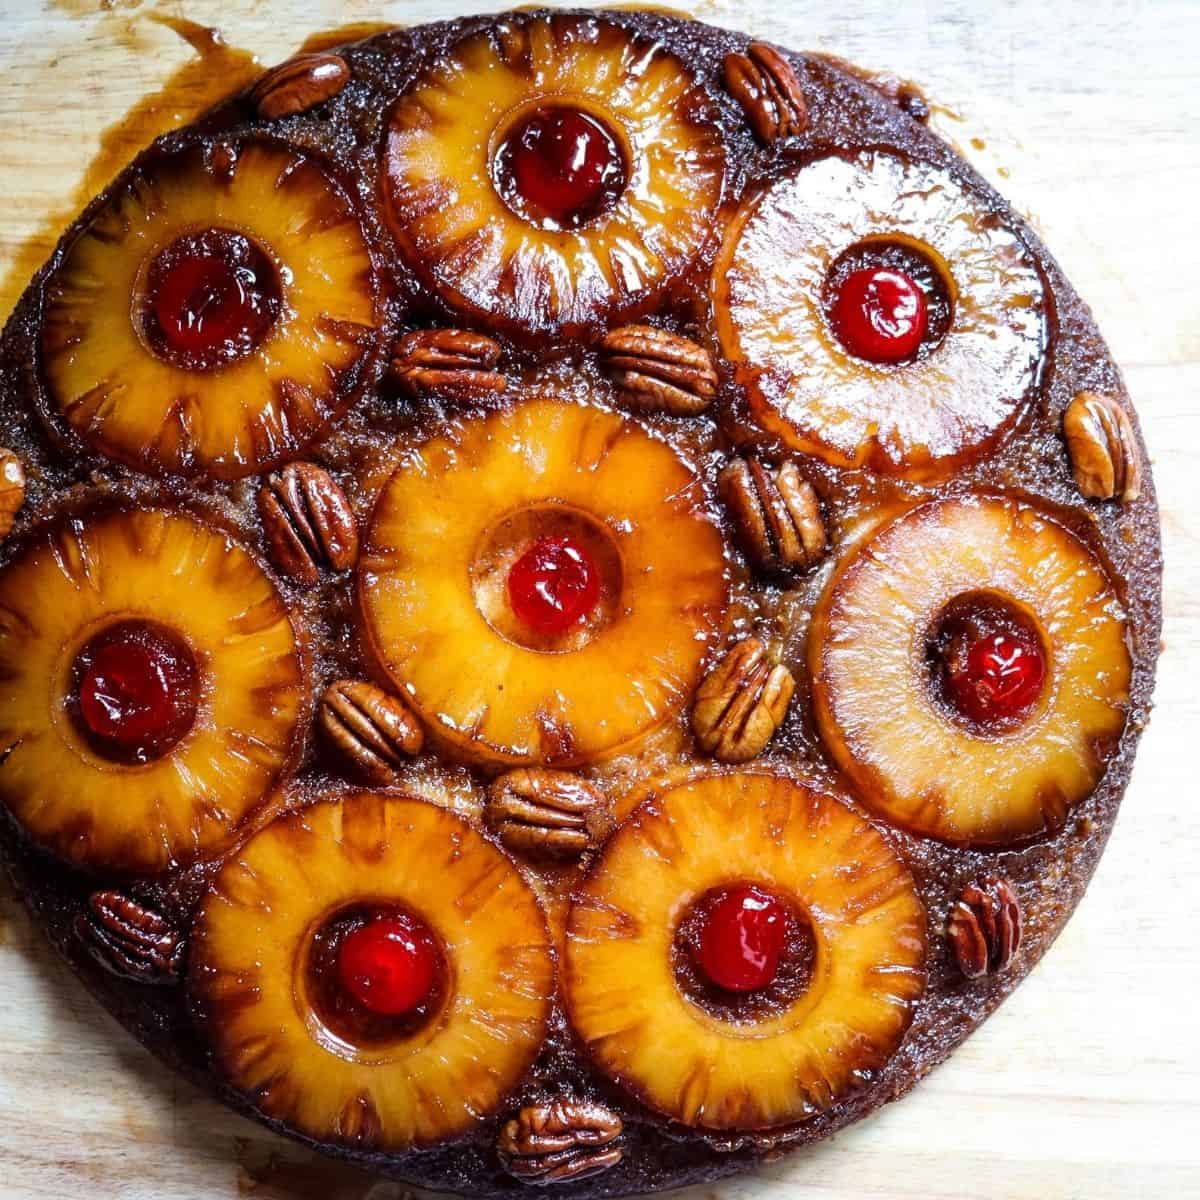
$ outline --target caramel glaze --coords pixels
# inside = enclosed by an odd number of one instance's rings
[[[26,288],[31,274],[43,263],[77,213],[129,163],[147,144],[184,121],[194,119],[230,92],[231,88],[244,86],[260,73],[252,53],[229,46],[216,30],[184,19],[163,14],[152,14],[145,18],[172,31],[192,48],[197,56],[184,62],[156,91],[142,98],[132,109],[103,132],[97,154],[84,170],[80,182],[62,208],[57,210],[19,247],[11,266],[0,285],[0,311],[10,312]],[[128,22],[134,18],[124,14],[116,19]]]
[[[790,157],[881,145],[943,165],[970,184],[985,205],[1026,238],[1048,285],[1051,340],[1040,388],[1001,447],[938,488],[805,462],[805,470],[826,501],[835,555],[790,590],[751,582],[734,554],[731,637],[756,628],[780,639],[799,686],[788,720],[763,760],[782,772],[837,786],[809,717],[804,651],[808,615],[840,549],[882,510],[908,505],[935,490],[1009,489],[1036,497],[1106,558],[1128,608],[1135,670],[1127,730],[1103,781],[1057,834],[1000,853],[953,849],[887,827],[884,832],[910,862],[930,916],[929,986],[902,1049],[861,1092],[783,1136],[706,1136],[666,1124],[599,1079],[580,1055],[559,1010],[543,1052],[509,1107],[546,1100],[562,1086],[605,1100],[626,1120],[625,1157],[616,1168],[556,1192],[573,1197],[610,1196],[710,1180],[744,1168],[781,1142],[811,1143],[903,1093],[953,1050],[1008,994],[1045,951],[1082,895],[1109,834],[1148,712],[1159,643],[1161,564],[1157,507],[1148,471],[1140,500],[1128,505],[1086,504],[1075,490],[1059,428],[1072,395],[1083,388],[1125,397],[1123,382],[1086,308],[1028,226],[970,167],[876,87],[821,56],[791,56],[810,107],[811,126]],[[45,278],[62,257],[70,232],[24,294],[3,336],[0,421],[5,441],[29,464],[29,498],[14,534],[0,549],[5,562],[30,526],[104,493],[127,505],[166,495],[239,532],[249,545],[264,549],[253,507],[254,479],[233,485],[154,481],[89,453],[57,430],[51,438],[36,414],[45,408],[35,340]],[[410,29],[390,30],[344,50],[354,78],[340,96],[320,109],[272,124],[270,134],[328,157],[363,203],[369,239],[391,285],[390,330],[439,323],[462,325],[401,266],[374,197],[386,110],[423,63],[442,54],[452,39],[487,25],[488,17]],[[71,921],[94,882],[68,871],[24,843],[5,815],[4,838],[12,871],[29,905],[101,1001],[151,1049],[251,1117],[254,1105],[214,1079],[180,994],[123,984],[96,969],[70,938]],[[436,399],[408,403],[382,382],[313,453],[339,476],[359,481],[351,491],[363,521],[398,449],[458,416]],[[652,12],[614,12],[611,19],[660,40],[690,65],[716,100],[730,163],[727,212],[752,180],[777,177],[789,164],[779,152],[756,145],[719,81],[723,54],[745,48],[746,37]],[[1025,910],[1025,942],[1015,971],[967,985],[956,972],[944,934],[945,919],[960,888],[978,875],[1000,871],[1015,881]],[[368,1169],[441,1190],[493,1196],[514,1194],[492,1148],[502,1113],[468,1142],[404,1157],[318,1146]],[[313,685],[369,673],[355,632],[350,579],[335,576],[308,593],[282,586],[319,648]],[[736,384],[726,377],[716,420],[648,422],[712,476],[731,448],[759,443]],[[586,772],[617,794],[647,795],[652,777],[686,772],[694,763],[683,713],[639,751]],[[164,150],[262,130],[243,98],[236,97],[158,144]],[[129,881],[130,891],[185,922],[213,865],[202,864],[155,881]],[[656,321],[715,341],[704,304],[709,253],[691,277],[680,280]],[[609,401],[613,394],[588,346],[575,341],[540,355],[570,388]],[[335,765],[318,743],[310,745],[298,774],[265,809],[299,805],[337,778]],[[478,813],[482,776],[442,755],[442,766],[425,755],[410,774],[442,777],[457,808]],[[577,875],[561,870],[536,879],[556,928]],[[506,348],[514,373],[530,372],[539,355],[514,344]]]

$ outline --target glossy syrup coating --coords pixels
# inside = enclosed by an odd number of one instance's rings
[[[1127,719],[1132,671],[1125,611],[1102,566],[1087,546],[1044,511],[1012,497],[975,495],[928,501],[886,523],[844,558],[814,612],[807,648],[815,717],[829,751],[855,782],[859,797],[887,820],[924,835],[968,845],[1008,845],[1064,826],[1071,809],[1091,794],[1115,752]]]
[[[852,273],[841,283],[831,308],[830,319],[835,332],[849,353],[868,362],[890,363],[912,358],[921,346],[928,326],[927,302],[918,284],[906,273],[880,266],[861,269]]]
[[[366,383],[381,352],[381,302],[369,252],[349,197],[314,158],[258,139],[214,157],[198,147],[148,156],[127,174],[68,245],[49,286],[39,349],[48,413],[99,453],[142,471],[234,479],[257,473],[296,453],[327,430]]]
[[[870,818],[908,865],[928,917],[927,979],[908,1034],[892,1057],[832,1107],[794,1127],[697,1132],[690,1137],[599,1079],[594,1064],[578,1052],[556,1001],[540,1052],[508,1099],[508,1107],[445,1144],[413,1154],[354,1137],[362,1107],[347,1109],[342,1130],[315,1138],[375,1172],[462,1194],[511,1196],[515,1184],[494,1150],[496,1132],[517,1109],[562,1093],[602,1098],[623,1124],[620,1161],[596,1177],[555,1185],[573,1200],[706,1180],[739,1171],[768,1151],[818,1140],[905,1091],[956,1046],[1036,962],[1081,895],[1111,826],[1148,710],[1159,624],[1158,539],[1153,483],[1146,468],[1140,500],[1126,505],[1085,503],[1074,488],[1059,431],[1063,411],[1080,388],[1111,396],[1132,415],[1118,375],[1085,308],[1028,226],[946,146],[847,65],[787,52],[807,103],[809,127],[779,147],[760,147],[719,81],[724,54],[746,49],[744,36],[651,13],[614,13],[607,20],[662,47],[690,68],[724,159],[724,198],[733,206],[832,147],[849,157],[882,146],[906,160],[930,164],[975,197],[982,220],[1012,231],[1037,268],[1047,301],[1045,366],[1032,391],[984,453],[955,458],[948,490],[1013,489],[1034,497],[1091,548],[1121,589],[1133,668],[1125,728],[1107,771],[1062,827],[1007,848],[1003,861],[1026,915],[1022,948],[1008,971],[964,985],[941,948],[941,922],[978,866],[978,856]],[[168,152],[198,146],[207,154],[243,137],[266,135],[318,160],[348,190],[393,299],[383,319],[388,337],[416,327],[463,325],[500,334],[500,368],[518,388],[533,367],[584,405],[618,399],[588,350],[544,324],[514,325],[509,307],[495,327],[484,308],[451,306],[452,296],[397,243],[375,167],[398,91],[469,36],[503,28],[493,17],[459,22],[395,31],[341,50],[352,76],[342,93],[312,112],[279,122],[262,121],[238,98],[164,146]],[[39,314],[47,281],[41,279],[21,304],[4,337],[0,405],[7,441],[29,467],[29,496],[12,538],[0,546],[0,570],[13,559],[31,525],[102,494],[143,506],[181,504],[219,520],[250,549],[265,551],[249,491],[203,476],[164,491],[130,477],[102,452],[65,436],[41,374]],[[707,483],[735,449],[780,461],[789,454],[786,428],[776,443],[748,413],[744,384],[709,332],[708,279],[724,220],[706,216],[707,245],[638,314],[713,347],[724,382],[709,419],[644,419],[656,438],[695,463]],[[205,1039],[196,1037],[178,996],[117,981],[80,956],[71,935],[81,880],[4,827],[7,857],[43,922],[110,1008],[140,1037],[203,1085],[217,1088]],[[786,591],[748,576],[734,552],[729,587],[729,638],[752,630],[771,640],[797,679],[797,697],[763,764],[776,774],[832,783],[828,752],[814,731],[805,656],[808,615],[828,581],[825,568],[800,575]],[[364,535],[375,498],[400,456],[443,431],[456,410],[435,395],[413,403],[373,381],[307,450],[348,489]],[[833,568],[861,528],[935,492],[933,485],[905,475],[841,468],[800,454],[796,460],[818,490],[829,524]],[[362,678],[374,673],[354,616],[351,575],[326,576],[303,593],[282,588],[307,631],[321,678]],[[592,784],[610,794],[617,820],[654,791],[651,780],[688,767],[709,769],[687,743],[683,710],[640,749],[582,769]],[[404,776],[473,820],[490,770],[455,766],[439,749],[422,755]],[[203,864],[139,879],[139,895],[171,916],[185,934],[212,868]],[[249,824],[263,827],[273,811],[297,809],[318,796],[341,767],[320,742]],[[770,987],[744,995],[732,1017],[788,1003],[806,982],[804,945],[798,943]],[[940,344],[952,309],[927,267],[889,246],[883,259],[914,277],[927,297],[930,344]],[[560,923],[577,876],[558,867],[539,872],[538,888],[553,924]],[[223,1099],[259,1118],[262,1106],[221,1086]],[[863,266],[850,255],[835,269]]]
[[[785,905],[760,888],[744,885],[722,891],[709,906],[702,920],[697,958],[700,969],[712,984],[727,991],[739,993],[757,991],[769,985],[777,976],[787,937],[788,914]]]
[[[540,537],[519,557],[509,570],[507,585],[509,600],[516,618],[538,633],[558,637],[594,610],[600,596],[600,578],[597,566],[586,548],[579,540],[563,537]]]
[[[509,15],[453,44],[401,96],[388,116],[383,183],[385,212],[407,261],[456,311],[517,335],[596,334],[623,315],[647,309],[692,266],[708,240],[725,183],[725,156],[712,103],[681,62],[653,40],[639,40],[617,23],[590,15]]]
[[[942,617],[931,651],[945,702],[982,732],[1003,730],[1017,725],[1030,713],[1042,694],[1049,671],[1048,654],[1032,622],[1022,620],[1014,613],[1005,612],[1003,607],[968,597],[959,611]]]
[[[92,637],[81,649],[72,668],[71,710],[85,739],[98,754],[114,761],[138,765],[163,756],[191,729],[197,714],[201,681],[194,654],[180,636],[161,624],[137,620],[126,620],[107,627]]]
[[[225,862],[200,906],[189,965],[188,996],[234,1086],[260,1095],[265,1112],[312,1137],[400,1151],[468,1133],[482,1114],[493,1113],[527,1070],[544,1036],[554,975],[552,949],[537,898],[514,865],[473,827],[438,803],[398,795],[333,792],[305,810],[276,820],[254,835]],[[433,977],[443,976],[438,1003],[413,1024],[402,1021],[430,995],[434,982],[402,1013],[379,1012],[375,987],[363,983],[361,958],[377,957],[379,921],[403,921],[415,952],[407,957],[410,971],[418,954]],[[350,930],[335,949],[333,965],[323,961],[322,933],[330,918],[367,901],[404,912],[376,916]],[[332,969],[340,985],[348,972],[380,1022],[361,1022],[327,1003],[323,987]],[[349,952],[361,961],[343,963]]]
[[[436,984],[439,967],[439,954],[435,938],[426,923],[405,914],[373,917],[346,936],[339,946],[336,962],[338,985],[356,1002],[373,1013],[382,1016],[406,1016],[427,1001]]]
[[[109,509],[57,521],[29,539],[0,575],[0,671],[7,683],[0,697],[0,744],[6,751],[0,798],[37,843],[76,864],[95,870],[152,874],[218,851],[294,760],[302,742],[307,683],[302,638],[282,594],[258,561],[224,531],[175,508]]]
[[[282,296],[279,269],[265,251],[243,234],[231,230],[212,228],[182,235],[155,255],[146,272],[141,320],[143,336],[155,354],[185,370],[212,370],[248,356],[259,346],[281,314]]]
[[[697,682],[708,650],[722,627],[728,588],[722,539],[695,469],[631,419],[546,393],[483,416],[463,417],[401,461],[381,491],[367,535],[356,593],[372,658],[438,734],[476,762],[564,767],[587,764],[635,744],[681,711]]]
[[[579,228],[609,211],[629,183],[621,144],[599,119],[579,109],[554,105],[536,109],[512,126],[496,145],[492,163],[493,180],[502,199],[519,216],[541,228],[562,230]]]
[[[850,156],[837,153],[815,158],[746,199],[728,229],[713,274],[712,297],[720,344],[746,388],[754,419],[792,448],[839,466],[860,466],[914,478],[941,478],[990,449],[1018,417],[1041,373],[1048,336],[1046,299],[1038,268],[1013,230],[987,211],[983,198],[931,163],[913,163],[884,150]],[[879,325],[881,297],[868,295],[868,277],[856,273],[837,282],[831,302],[827,297],[840,260],[853,253],[868,259],[863,268],[882,272],[894,247],[926,259],[949,298],[952,315],[939,339],[926,339],[917,315],[922,310],[910,272],[893,272],[889,290],[903,288],[914,311],[902,333]]]

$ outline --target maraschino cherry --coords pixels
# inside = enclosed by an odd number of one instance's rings
[[[420,919],[404,914],[374,917],[348,934],[338,950],[336,965],[339,984],[351,997],[370,1012],[382,1016],[404,1016],[412,1013],[428,1000],[435,987],[439,965],[439,951],[432,931]]]
[[[535,632],[550,636],[561,635],[595,609],[600,593],[599,573],[591,556],[583,546],[568,537],[541,537],[511,567],[507,582],[510,603],[517,618]]]
[[[1012,722],[1024,716],[1040,697],[1046,672],[1045,655],[1039,640],[1033,633],[1023,630],[1003,630],[988,632],[978,632],[952,654],[946,666],[945,685],[948,699],[961,715],[981,726]]]
[[[599,120],[578,109],[556,106],[540,108],[511,129],[496,149],[493,174],[503,200],[515,213],[544,228],[575,229],[608,209],[623,190],[626,180],[624,157],[615,139]]]
[[[902,271],[886,267],[874,267],[853,271],[840,285],[832,307],[831,321],[838,338],[852,355],[870,362],[890,363],[910,358],[919,350],[928,326],[928,307],[925,294],[912,277]]]
[[[710,982],[727,991],[743,993],[759,990],[770,985],[777,975],[787,936],[788,915],[783,903],[756,886],[739,886],[727,890],[715,899],[705,914],[699,939],[698,965]]]
[[[246,236],[228,230],[213,229],[182,236],[162,251],[151,264],[146,281],[145,335],[152,348],[167,360],[187,369],[210,369],[242,358],[259,345],[279,315],[282,302],[277,270],[266,254]]]
[[[182,640],[165,628],[149,622],[128,620],[103,631],[86,644],[76,661],[77,718],[88,741],[102,756],[129,763],[143,763],[162,756],[190,730],[197,712],[198,674],[194,657]]]

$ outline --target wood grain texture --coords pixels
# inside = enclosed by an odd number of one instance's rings
[[[1200,9],[1194,0],[1088,3],[855,0],[798,5],[775,0],[713,0],[693,14],[795,46],[828,51],[923,82],[942,106],[938,125],[1032,218],[1095,313],[1125,374],[1145,426],[1162,503],[1167,578],[1165,643],[1154,717],[1112,842],[1087,898],[1055,947],[1002,1011],[905,1101],[804,1155],[718,1190],[725,1200],[793,1197],[907,1200],[1049,1200],[1200,1196],[1200,1021],[1197,1017],[1200,953],[1193,913],[1200,904],[1200,808],[1190,751],[1200,729],[1200,499],[1194,442],[1200,445],[1200,243],[1194,233],[1200,150],[1195,127]],[[322,1163],[221,1109],[166,1072],[104,1016],[42,945],[14,901],[0,905],[0,1198],[216,1200],[248,1194],[262,1200],[397,1200],[407,1192]],[[0,0],[0,276],[8,269],[7,302],[51,246],[51,227],[74,215],[78,189],[101,145],[103,131],[189,61],[192,51],[143,4],[86,0]],[[315,30],[354,21],[416,22],[456,14],[455,0],[368,4],[358,0],[185,0],[166,11],[221,28],[230,44],[277,62]],[[162,124],[189,116],[186,89],[153,115]],[[709,1188],[682,1196],[709,1200]]]

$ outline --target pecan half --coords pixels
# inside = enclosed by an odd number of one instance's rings
[[[307,111],[332,98],[343,90],[351,76],[350,68],[344,59],[333,53],[309,53],[295,56],[267,72],[250,91],[249,98],[261,118],[275,120]]]
[[[17,455],[8,449],[0,448],[0,541],[12,531],[16,516],[24,503],[26,484],[26,477],[23,463]]]
[[[718,377],[712,357],[708,350],[687,338],[647,325],[629,325],[607,333],[600,346],[601,363],[621,392],[623,401],[636,410],[646,412],[662,412],[677,416],[694,415],[705,410],[716,396]]]
[[[341,680],[327,688],[321,699],[318,719],[323,732],[346,760],[368,779],[379,784],[388,784],[407,758],[419,754],[424,742],[423,730],[416,716],[403,700],[365,681]]]
[[[1020,946],[1022,931],[1022,914],[1019,900],[1010,882],[1000,877],[989,876],[964,888],[949,918],[948,932],[958,965],[963,975],[970,979],[1003,971],[1009,967]]]
[[[740,105],[756,137],[765,144],[801,134],[809,127],[807,105],[792,66],[780,53],[765,43],[755,42],[748,46],[745,53],[730,53],[724,58],[723,71],[725,88]]]
[[[485,335],[461,329],[416,330],[404,335],[396,342],[391,365],[391,375],[412,393],[446,391],[463,393],[504,392],[508,385],[506,376],[495,369],[501,355],[500,343]]]
[[[820,503],[815,490],[790,460],[774,471],[755,458],[733,460],[719,473],[718,482],[721,494],[734,519],[743,548],[755,564],[765,571],[784,572],[801,570],[812,566],[824,555],[827,543]]]
[[[1085,391],[1075,396],[1064,415],[1064,430],[1074,477],[1080,492],[1086,497],[1096,499],[1118,499],[1124,502],[1135,500],[1140,495],[1141,473],[1140,458],[1131,422],[1123,407],[1112,397]]]
[[[509,849],[536,857],[557,858],[574,857],[599,844],[611,827],[605,797],[596,787],[570,772],[538,768],[521,768],[499,776],[490,786],[485,815],[488,825]]]
[[[498,1153],[510,1174],[526,1183],[541,1185],[581,1180],[610,1168],[622,1160],[622,1148],[614,1144],[624,1130],[621,1118],[599,1103],[562,1098],[548,1104],[525,1107],[501,1129],[497,1144]]]
[[[353,512],[344,491],[328,471],[312,463],[291,463],[281,472],[270,475],[258,495],[258,507],[272,558],[281,571],[299,582],[312,585],[320,581],[322,569],[339,571],[351,568],[357,559],[359,545],[358,532]]]
[[[159,984],[176,982],[181,973],[184,955],[184,943],[179,931],[161,915],[120,892],[108,890],[92,893],[87,910],[76,918],[75,927],[77,935],[94,958],[112,974],[140,982]]]
[[[763,751],[786,715],[795,687],[791,672],[781,664],[772,664],[761,641],[754,637],[748,637],[734,646],[702,682],[697,692],[692,714],[692,728],[701,747],[723,762],[738,763],[750,760]]]

